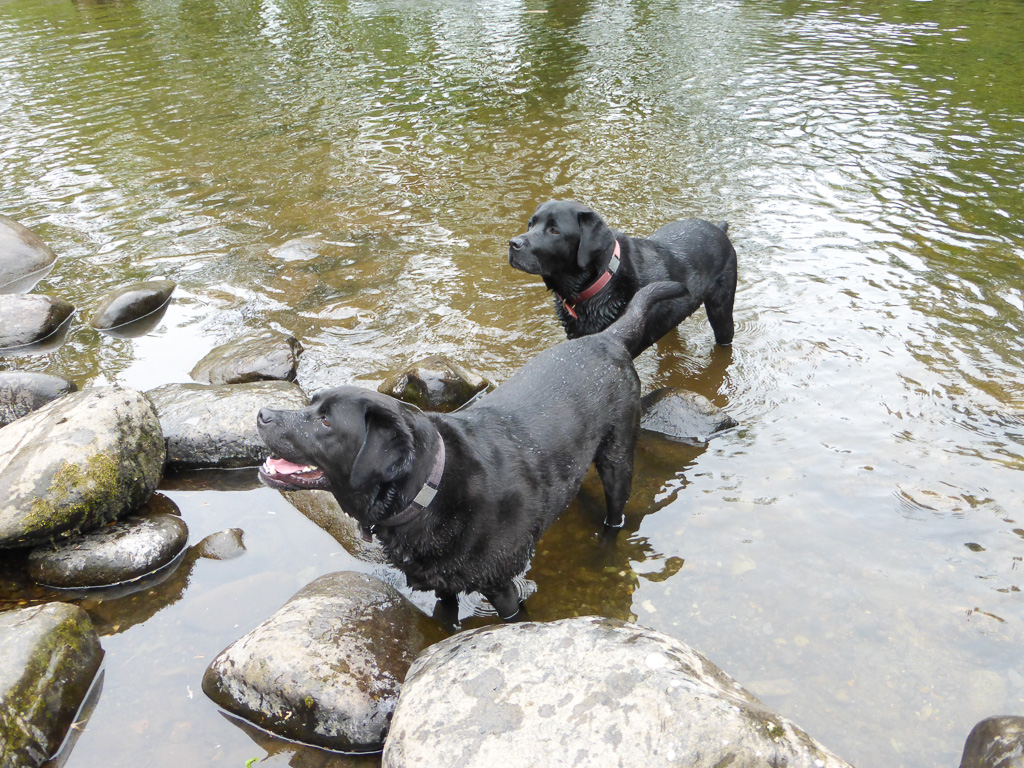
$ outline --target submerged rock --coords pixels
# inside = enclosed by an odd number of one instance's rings
[[[47,296],[0,294],[0,355],[9,355],[49,351],[62,344],[75,309],[69,302]]]
[[[687,390],[675,388],[661,388],[645,395],[641,401],[641,427],[646,430],[659,433],[675,439],[705,442],[717,432],[737,426],[737,422],[702,395]]]
[[[134,337],[143,335],[153,330],[162,319],[177,283],[169,280],[154,280],[137,283],[117,289],[100,302],[90,321],[92,327],[109,335],[120,337]]]
[[[847,764],[786,719],[774,714],[701,654],[667,635],[612,619],[585,617],[545,623],[510,624],[461,633],[428,649],[415,661],[406,678],[383,755],[383,768],[448,765],[517,768],[552,764],[555,755],[576,766],[691,766],[697,768],[724,766],[811,768],[850,768]]]
[[[289,739],[337,751],[364,752],[379,750],[384,742],[401,683],[411,662],[422,649],[443,637],[444,633],[395,589],[366,574],[339,572],[322,576],[302,589],[268,620],[224,650],[208,667],[203,679],[203,689],[210,698],[225,709],[273,733]]]
[[[62,603],[51,603],[40,606],[0,612],[0,647],[3,653],[0,669],[0,764],[5,768],[35,768],[53,756],[64,739],[93,681],[103,656],[98,636],[87,613],[78,607]]]
[[[308,398],[296,384],[276,381],[216,386],[197,384],[168,384],[146,392],[156,409],[167,444],[167,466],[178,469],[199,468],[234,468],[260,465],[268,454],[256,430],[256,414],[264,406],[287,409],[302,408],[308,403]]]
[[[32,231],[18,222],[4,215],[0,215],[0,294],[28,292],[51,271],[57,259],[57,255]]]
[[[403,372],[389,377],[378,387],[378,391],[415,406],[423,410],[449,412],[454,411],[490,386],[486,380],[441,355],[435,355],[415,363]]]
[[[231,528],[206,536],[196,547],[196,554],[200,557],[216,560],[227,560],[236,558],[244,554],[246,550],[244,543],[244,531],[239,528]]]
[[[294,381],[296,377],[298,358],[304,349],[295,337],[272,330],[268,330],[258,334],[237,339],[214,349],[195,365],[190,374],[194,381],[218,385],[243,383],[266,380]]]
[[[167,513],[152,513],[145,515],[130,517],[52,546],[44,545],[32,551],[28,558],[28,574],[37,583],[56,588],[87,588],[119,584],[135,580],[163,568],[183,552],[187,542],[188,530],[181,518]]]
[[[960,768],[1024,768],[1024,717],[1016,716],[999,716],[985,719],[978,723],[972,730],[965,744]]]
[[[0,372],[0,427],[4,426],[50,402],[64,395],[77,390],[77,386],[72,382],[61,377],[47,374],[21,371]]]
[[[137,391],[112,387],[99,387],[65,395],[0,430],[0,491],[0,548],[36,545],[98,527],[136,510],[150,498],[162,475],[165,455],[164,442],[157,416],[148,400]]]

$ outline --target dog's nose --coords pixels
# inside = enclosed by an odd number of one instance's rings
[[[509,241],[509,246],[511,250],[521,250],[526,244],[524,236],[519,236]]]
[[[271,409],[264,407],[259,410],[257,417],[257,424],[270,424],[273,420],[273,412]]]

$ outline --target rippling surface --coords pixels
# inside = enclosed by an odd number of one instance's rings
[[[540,620],[591,612],[631,619],[667,632],[704,652],[773,707],[856,765],[954,766],[970,727],[984,716],[1024,712],[1024,375],[1024,191],[1020,183],[1024,141],[1024,11],[1017,2],[665,2],[634,0],[477,2],[0,0],[0,211],[35,229],[62,257],[38,291],[73,301],[85,319],[102,295],[125,282],[168,276],[181,286],[160,330],[134,341],[102,338],[80,321],[56,353],[0,362],[0,366],[66,374],[82,386],[117,383],[144,389],[179,380],[212,348],[245,330],[275,327],[295,333],[306,347],[298,378],[306,391],[349,381],[370,386],[426,353],[443,352],[497,382],[561,336],[540,283],[507,267],[506,246],[541,200],[568,196],[592,204],[614,227],[641,235],[676,217],[728,219],[741,264],[734,348],[716,350],[702,312],[637,362],[645,388],[673,384],[702,392],[741,420],[741,427],[700,449],[644,438],[627,530],[612,553],[594,546],[602,495],[595,481],[542,542],[528,577],[537,586],[528,608]],[[165,488],[198,539],[222,527],[245,527],[249,552],[231,563],[201,562],[153,599],[121,598],[112,619],[93,601],[108,653],[103,691],[66,765],[241,765],[257,755],[268,765],[360,764],[306,753],[243,730],[220,715],[198,688],[208,660],[320,572],[363,568],[272,490],[211,484]]]

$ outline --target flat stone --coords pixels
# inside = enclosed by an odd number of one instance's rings
[[[299,356],[304,349],[295,337],[272,330],[267,330],[260,333],[235,340],[214,349],[196,364],[189,375],[197,382],[219,385],[268,380],[295,381]]]
[[[984,719],[975,725],[968,737],[963,752],[960,768],[1024,768],[1024,716],[997,716]]]
[[[545,623],[509,624],[460,633],[427,649],[409,669],[383,755],[382,768],[457,765],[461,768],[525,768],[562,763],[579,768],[621,766],[714,768],[720,766],[811,768],[851,768],[788,720],[772,712],[699,652],[664,634],[612,619],[585,617]]]
[[[0,548],[30,546],[78,534],[124,516],[144,505],[161,479],[165,456],[164,440],[157,417],[149,401],[138,391],[113,387],[98,387],[68,394],[0,429],[0,486]]]
[[[41,295],[0,294],[0,354],[7,355],[49,351],[62,343],[75,309],[71,304],[63,300]]]
[[[25,293],[29,291],[53,269],[58,256],[32,231],[18,222],[4,215],[0,215],[0,293]]]
[[[274,381],[215,386],[198,384],[168,384],[146,392],[156,409],[167,444],[167,466],[176,469],[203,468],[230,468],[258,466],[269,454],[256,432],[256,419],[259,409],[265,406],[284,409],[302,408],[308,404],[308,398],[297,385],[287,382]]]
[[[64,739],[99,669],[103,654],[97,634],[87,613],[78,607],[62,603],[49,603],[0,613],[0,763],[3,768],[36,768],[53,756]]]
[[[136,580],[169,564],[182,553],[187,543],[188,529],[180,517],[165,513],[151,513],[129,517],[52,546],[44,545],[32,551],[28,558],[28,574],[37,583],[58,588],[85,588],[114,585]]]
[[[705,442],[717,432],[737,426],[737,421],[702,395],[680,388],[661,388],[645,395],[641,401],[641,428],[676,439]]]
[[[390,376],[378,387],[378,391],[415,406],[423,410],[449,412],[453,411],[465,404],[491,385],[485,379],[442,355],[435,355],[412,364],[403,372]]]
[[[154,280],[135,283],[121,288],[107,295],[98,305],[90,321],[92,327],[109,335],[120,337],[137,337],[152,331],[160,322],[171,299],[171,295],[177,284],[169,280]]]
[[[209,666],[203,678],[203,689],[212,700],[230,712],[270,732],[295,741],[342,752],[369,752],[381,750],[405,673],[415,656],[426,646],[444,637],[443,631],[396,590],[370,575],[348,572],[324,575],[302,589],[268,620],[224,650]]]
[[[78,389],[74,383],[62,377],[40,373],[21,371],[0,372],[0,428],[28,414],[49,402]]]

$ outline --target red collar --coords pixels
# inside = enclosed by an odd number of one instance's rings
[[[565,309],[573,319],[577,319],[578,315],[575,311],[575,306],[597,295],[608,283],[617,270],[620,264],[620,245],[616,238],[613,254],[608,267],[596,281],[574,298],[570,300],[559,296]]]

